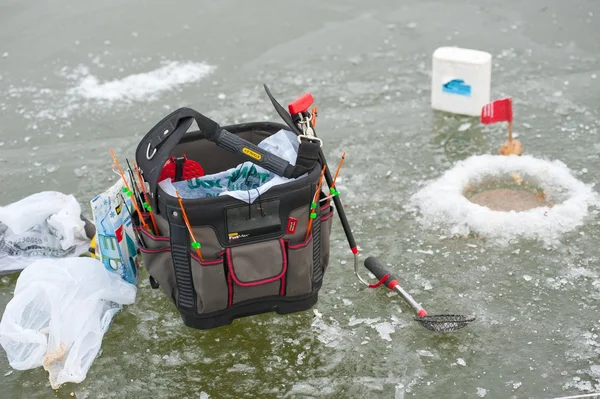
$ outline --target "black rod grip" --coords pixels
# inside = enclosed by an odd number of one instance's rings
[[[378,280],[381,280],[387,273],[388,277],[384,283],[388,288],[393,289],[393,287],[390,287],[390,283],[397,280],[386,267],[386,266],[376,258],[371,256],[366,258],[364,262],[365,267],[372,273],[373,273]]]
[[[344,209],[341,201],[340,196],[334,196],[333,199],[336,208],[345,234],[351,250],[353,251],[357,251],[357,246],[350,226]],[[325,178],[327,183],[329,187],[332,187],[333,179],[328,164],[325,173]],[[327,164],[325,157],[322,150],[320,152],[320,157],[323,164]]]
[[[266,151],[246,140],[225,130],[221,130],[219,133],[209,138],[213,141],[220,147],[228,150],[235,154],[239,154],[255,164],[260,166],[269,171],[283,177],[287,177],[285,173],[290,164],[285,160],[276,155],[273,154]]]

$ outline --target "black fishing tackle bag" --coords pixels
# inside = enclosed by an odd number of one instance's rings
[[[159,233],[155,234],[142,227],[137,213],[133,217],[143,264],[149,273],[152,287],[159,288],[176,307],[186,325],[193,328],[208,329],[230,324],[235,318],[273,311],[283,314],[307,310],[316,303],[329,260],[330,238],[334,208],[321,202],[311,208],[320,177],[323,160],[322,152],[312,142],[301,140],[296,165],[288,169],[290,176],[304,176],[270,188],[251,204],[227,195],[181,200],[196,240],[200,245],[202,260],[196,253],[177,197],[167,194],[158,184],[160,173],[167,159],[182,157],[200,163],[206,175],[218,173],[234,167],[250,159],[218,145],[206,137],[214,134],[215,126],[256,145],[282,129],[294,130],[282,124],[267,122],[244,123],[221,127],[213,121],[190,108],[180,108],[164,118],[146,134],[137,147],[136,160],[149,194],[151,210],[154,214]],[[305,240],[311,213],[315,213],[309,238]],[[148,226],[152,226],[150,213],[142,213]],[[187,132],[194,120],[200,129]],[[318,198],[326,198],[322,190]]]

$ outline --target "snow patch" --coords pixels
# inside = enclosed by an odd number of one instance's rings
[[[501,245],[507,245],[513,238],[536,239],[550,245],[557,244],[560,236],[583,225],[590,207],[600,205],[600,196],[588,185],[575,178],[565,164],[557,160],[551,162],[529,156],[500,156],[485,154],[470,157],[458,163],[440,177],[429,183],[410,198],[409,208],[419,213],[417,218],[426,228],[441,229],[447,236],[466,236],[471,233],[486,237]],[[513,178],[517,174],[521,178],[534,183],[544,190],[548,200],[555,202],[554,207],[542,206],[525,211],[515,212],[496,211],[469,201],[462,193],[470,185],[475,185],[487,177],[502,178]]]
[[[123,78],[102,82],[95,76],[90,74],[83,77],[77,86],[67,92],[87,99],[110,101],[142,101],[153,100],[163,92],[172,90],[184,84],[196,82],[203,79],[214,71],[215,67],[205,63],[172,61],[152,71],[129,75]]]

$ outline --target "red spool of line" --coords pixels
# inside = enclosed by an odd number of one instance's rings
[[[203,168],[197,161],[190,160],[186,158],[183,164],[183,167],[181,180],[189,180],[195,178],[201,177],[205,175]],[[172,182],[175,178],[176,174],[176,162],[172,156],[165,164],[161,172],[159,179],[159,181],[163,181],[167,178],[171,178]]]

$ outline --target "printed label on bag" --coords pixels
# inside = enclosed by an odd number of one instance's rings
[[[228,234],[229,241],[238,240],[242,238],[246,238],[250,236],[249,234],[231,233]]]
[[[286,234],[292,234],[295,232],[297,225],[298,220],[296,218],[290,217],[288,220]]]
[[[252,158],[257,160],[261,160],[262,156],[258,153],[248,148],[244,147],[241,152]]]

